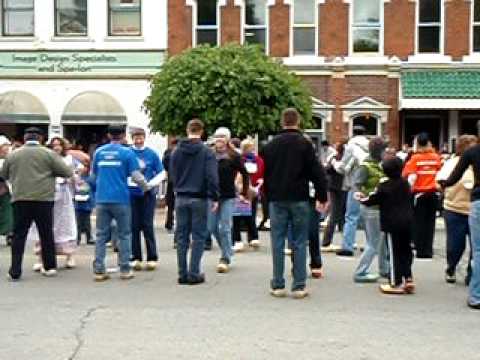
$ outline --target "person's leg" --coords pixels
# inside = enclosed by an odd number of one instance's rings
[[[143,261],[141,242],[141,237],[142,219],[144,216],[144,209],[145,207],[144,198],[139,196],[131,196],[131,216],[132,242],[131,246],[132,252],[132,261]]]
[[[248,237],[248,241],[249,243],[254,240],[258,240],[258,231],[256,222],[257,212],[258,202],[258,198],[254,197],[251,204],[252,208],[252,214],[247,220]]]
[[[344,228],[345,222],[346,206],[348,194],[348,192],[344,191],[340,191],[339,194],[339,203],[337,216],[338,224],[338,230],[342,233]]]
[[[232,238],[232,245],[235,245],[236,242],[241,242],[241,231],[242,221],[241,217],[237,216],[234,216],[233,219]]]
[[[222,205],[222,201],[218,201],[218,208],[216,212],[214,212],[208,211],[207,216],[207,229],[210,235],[210,239],[213,235],[217,241],[217,242],[221,248],[221,246],[219,240],[218,230],[219,224],[220,213]],[[208,207],[210,209],[212,205],[212,201],[208,201],[209,204]]]
[[[206,240],[208,234],[207,227],[207,213],[209,211],[207,201],[204,199],[194,199],[191,204],[191,218],[192,240],[191,256],[190,259],[189,275],[191,279],[196,280],[201,274],[201,262]]]
[[[98,204],[96,210],[96,238],[95,249],[94,272],[97,274],[105,274],[106,272],[105,264],[106,248],[106,243],[110,240],[112,217],[110,210],[108,205],[102,204]]]
[[[143,214],[142,225],[143,233],[146,244],[147,256],[147,261],[158,261],[158,255],[157,250],[156,239],[154,229],[154,219],[156,200],[156,195],[152,192],[148,192],[144,197],[144,205],[145,205]]]
[[[170,182],[167,183],[166,199],[167,211],[165,227],[168,231],[173,229],[174,209],[174,199],[173,184]]]
[[[425,222],[426,228],[426,238],[425,236],[426,244],[426,253],[427,257],[432,258],[433,256],[433,247],[435,231],[436,217],[438,206],[438,201],[439,201],[437,193],[432,193],[425,199],[427,200],[426,205],[426,217]]]
[[[272,290],[285,288],[284,269],[284,252],[285,242],[287,235],[287,230],[289,219],[289,214],[287,205],[282,202],[270,202],[269,206],[270,206],[269,212],[271,217],[271,233],[270,231],[271,239],[272,256],[273,268],[273,278],[270,285]]]
[[[346,212],[345,219],[345,223],[343,235],[342,250],[353,252],[358,222],[360,217],[360,203],[354,199],[354,191],[349,191],[347,199]]]
[[[131,217],[131,209],[129,205],[124,205],[116,204],[111,206],[111,210],[115,219],[117,224],[118,238],[119,261],[120,271],[122,273],[128,273],[130,270],[131,246],[132,242]]]
[[[34,220],[38,230],[41,246],[41,254],[43,266],[45,270],[55,269],[57,268],[53,228],[53,216],[54,202],[38,202],[34,207],[33,214]]]
[[[232,219],[233,215],[234,199],[227,199],[222,201],[222,204],[220,208],[218,228],[219,243],[222,250],[222,255],[221,260],[223,260],[228,264],[230,264],[233,253],[232,246]]]
[[[94,240],[92,237],[91,215],[91,212],[86,212],[84,213],[85,225],[85,229],[87,241],[87,244],[91,244]]]
[[[444,212],[444,216],[446,228],[447,240],[447,266],[446,273],[451,276],[455,275],[457,266],[462,257],[465,250],[467,236],[469,231],[468,216],[453,212],[445,209]]]
[[[338,192],[334,191],[329,191],[330,205],[331,203],[330,213],[328,221],[327,226],[323,234],[322,246],[326,247],[330,245],[333,239],[335,228],[338,219],[337,218],[339,202],[338,196]]]
[[[393,263],[392,261],[393,272],[391,276],[392,283],[390,284],[393,286],[397,286],[401,285],[403,281],[402,256],[402,241],[407,240],[402,238],[402,232],[393,232],[390,234],[391,242],[391,247],[392,257]]]
[[[310,263],[310,269],[320,269],[322,266],[322,260],[320,250],[319,222],[320,216],[319,212],[315,209],[315,204],[309,204],[309,214],[310,212],[309,221],[309,234],[308,239],[309,243]]]
[[[188,277],[187,256],[188,249],[190,238],[190,225],[192,222],[192,217],[190,205],[190,199],[182,197],[176,199],[175,208],[176,227],[175,228],[175,237],[177,244],[177,259],[179,279],[186,281]]]
[[[32,222],[32,212],[30,207],[30,203],[20,201],[13,204],[14,218],[14,234],[11,246],[11,266],[9,272],[10,276],[14,279],[20,279],[22,272],[22,265],[26,239],[30,227]]]
[[[412,269],[413,260],[413,256],[411,244],[411,230],[407,229],[406,231],[401,232],[401,237],[402,241],[401,244],[402,248],[401,253],[402,259],[401,257],[402,267],[402,275],[406,281],[413,280]]]
[[[472,202],[470,215],[469,220],[471,236],[472,250],[472,261],[473,259],[472,274],[469,286],[469,304],[474,305],[480,305],[480,201],[479,200]]]
[[[81,236],[84,231],[83,230],[84,223],[83,220],[82,216],[82,212],[81,212],[77,210],[75,212],[77,228],[77,245],[80,245],[81,241]]]
[[[368,275],[370,267],[375,257],[378,253],[379,244],[381,239],[380,221],[379,216],[379,211],[375,209],[370,209],[362,205],[361,210],[362,216],[365,222],[366,244],[365,248],[360,259],[359,265],[356,268],[354,276],[355,280],[361,280]]]
[[[387,240],[386,238],[387,234],[382,232],[381,231],[380,238],[378,249],[378,260],[379,272],[381,276],[385,276],[389,274],[390,270],[389,260],[388,249]]]
[[[426,231],[426,223],[425,225],[426,217],[426,204],[424,198],[425,195],[420,196],[416,195],[415,203],[414,208],[414,219],[416,220],[414,223],[414,237],[413,239],[415,247],[417,257],[426,257],[426,247],[425,243]]]
[[[306,285],[306,243],[308,239],[309,225],[309,218],[310,208],[308,202],[292,202],[289,207],[289,216],[292,220],[292,252],[294,260],[293,265],[293,276],[294,280],[292,286],[292,291],[300,290],[304,290]]]

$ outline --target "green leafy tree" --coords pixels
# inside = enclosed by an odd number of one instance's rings
[[[312,126],[311,95],[308,89],[297,76],[289,72],[286,67],[265,55],[258,46],[251,45],[245,46],[231,44],[220,48],[200,46],[168,59],[160,72],[155,75],[151,84],[151,93],[145,101],[144,106],[151,119],[150,126],[152,130],[165,134],[183,134],[187,122],[193,117],[198,117],[205,123],[207,132],[211,133],[216,127],[227,126],[236,134],[240,136],[257,133],[263,135],[271,133],[279,129],[281,112],[288,107],[296,107],[303,117],[302,126],[307,127]]]

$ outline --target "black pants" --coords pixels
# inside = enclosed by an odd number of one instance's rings
[[[252,201],[252,216],[233,216],[232,238],[233,246],[237,242],[241,242],[241,230],[246,227],[247,230],[247,237],[249,244],[253,240],[258,240],[258,230],[256,224],[257,208],[258,202],[258,198],[254,198]]]
[[[343,227],[345,222],[346,202],[348,192],[340,190],[333,190],[329,192],[330,198],[331,208],[328,223],[324,233],[322,244],[324,246],[329,246],[333,239],[335,228],[338,227],[338,231],[343,231]]]
[[[147,261],[157,261],[158,257],[153,224],[156,200],[156,195],[150,191],[141,196],[132,196],[131,199],[132,223],[132,260],[142,261],[141,234],[143,231],[143,236],[145,240],[147,253]]]
[[[167,209],[165,227],[168,231],[173,229],[174,221],[175,199],[175,195],[173,189],[173,184],[170,182],[167,183],[166,197],[165,197]]]
[[[261,199],[262,215],[262,219],[259,227],[265,226],[264,225],[269,218],[269,205],[268,200],[265,194],[262,194]]]
[[[391,285],[395,286],[402,285],[404,278],[405,280],[413,278],[411,269],[413,260],[413,255],[411,245],[411,232],[409,228],[403,231],[393,232],[387,234],[391,268]]]
[[[425,193],[420,196],[416,195],[416,202],[414,208],[414,243],[416,250],[416,254],[417,258],[432,258],[433,254],[433,244],[435,228],[436,214],[438,206],[438,195],[435,193]]]
[[[42,262],[45,270],[55,269],[57,265],[56,261],[53,228],[53,202],[33,201],[18,201],[13,204],[14,210],[14,235],[11,250],[12,258],[11,267],[9,272],[12,278],[17,279],[21,277],[22,271],[22,265],[26,239],[31,223],[35,222],[40,237]]]
[[[91,212],[81,211],[76,211],[77,233],[77,244],[80,244],[81,240],[82,234],[85,233],[87,241],[88,244],[92,241],[91,228]]]

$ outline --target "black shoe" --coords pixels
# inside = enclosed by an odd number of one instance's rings
[[[6,242],[7,246],[11,246],[13,239],[13,235],[11,234],[6,237]]]
[[[87,245],[95,245],[95,241],[87,241]]]
[[[354,256],[354,252],[349,250],[343,249],[342,249],[336,252],[337,257],[338,256],[347,257],[352,257]]]
[[[452,284],[456,283],[456,277],[455,272],[452,272],[447,270],[445,273],[445,281],[450,284]]]
[[[206,244],[205,243],[204,250],[207,251],[211,251],[212,249],[212,244],[210,243]]]
[[[190,275],[188,279],[189,286],[190,285],[196,285],[201,284],[205,282],[205,278],[204,274],[201,274],[197,275]]]
[[[189,285],[190,283],[188,277],[181,277],[179,278],[178,279],[178,284],[181,285]]]
[[[468,307],[472,308],[470,309],[480,310],[480,303],[476,304],[473,304],[469,302],[467,302]]]
[[[467,272],[467,274],[464,281],[465,281],[465,286],[467,286],[468,287],[470,283],[471,277],[471,272]]]

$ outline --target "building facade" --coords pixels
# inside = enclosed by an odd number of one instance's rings
[[[120,124],[148,128],[149,119],[142,109],[143,100],[149,95],[149,81],[152,75],[161,69],[167,47],[167,4],[163,0],[2,0],[0,12],[0,132],[13,137],[20,137],[25,127],[35,125],[43,128],[50,136],[61,135],[86,147],[101,143],[108,124]],[[164,139],[159,136],[150,136],[149,142],[159,150],[164,147]]]
[[[220,46],[229,42],[261,44],[269,56],[281,59],[309,85],[313,93],[312,105],[318,126],[313,132],[334,141],[350,136],[354,124],[363,124],[371,135],[387,136],[394,146],[410,141],[420,131],[428,131],[435,145],[449,144],[452,148],[456,136],[463,133],[477,133],[476,124],[480,117],[480,0],[168,0],[168,46],[170,54],[177,54],[187,48],[204,43]]]

